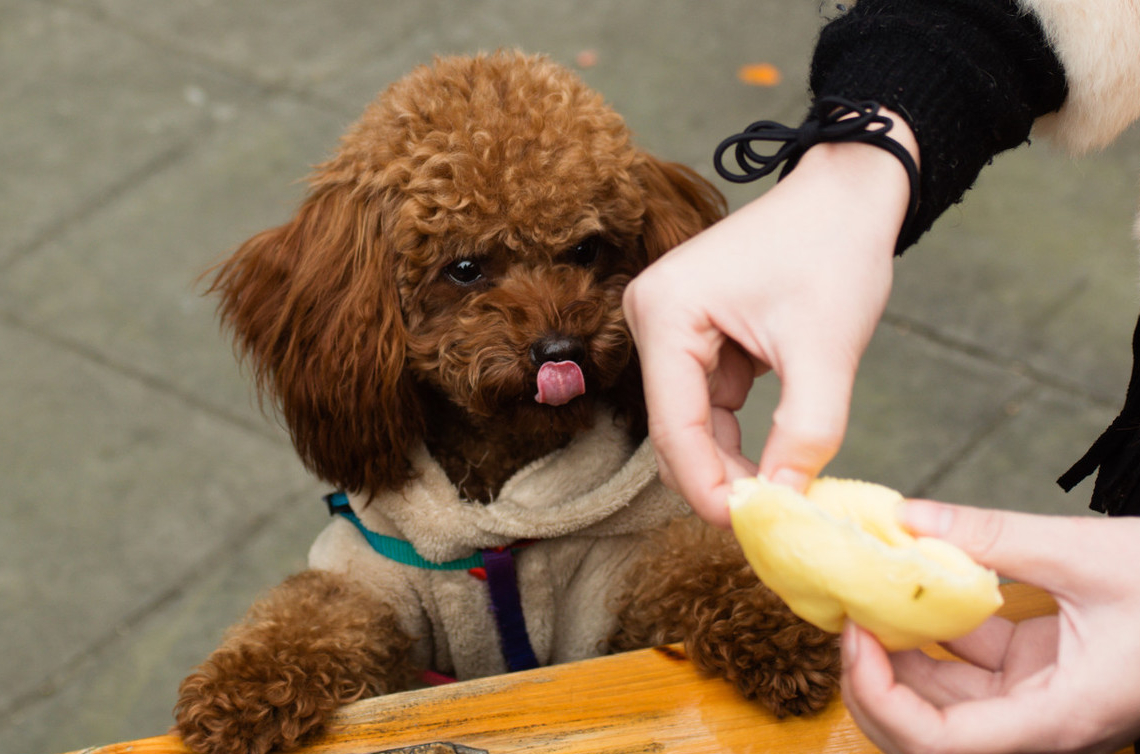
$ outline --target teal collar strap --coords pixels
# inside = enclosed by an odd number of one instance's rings
[[[471,575],[487,583],[492,612],[498,629],[502,652],[508,668],[513,671],[537,667],[538,662],[530,642],[521,605],[514,554],[531,542],[523,541],[511,547],[484,549],[468,557],[442,562],[429,561],[421,556],[410,542],[376,533],[367,528],[353,511],[345,494],[338,492],[326,496],[325,500],[331,515],[341,515],[353,524],[377,553],[399,563],[419,568],[441,571],[467,570]]]
[[[375,551],[387,558],[405,565],[432,570],[467,570],[484,567],[483,552],[478,552],[468,557],[442,562],[430,561],[419,554],[411,543],[405,540],[376,533],[367,528],[351,508],[346,493],[336,492],[324,497],[330,514],[342,516],[354,525]]]

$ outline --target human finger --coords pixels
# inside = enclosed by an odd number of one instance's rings
[[[647,375],[657,369],[650,360],[645,365],[646,373],[645,386],[646,402],[649,407],[649,431],[662,479],[681,495],[700,517],[712,524],[724,528],[729,526],[727,499],[730,481],[721,450],[714,438],[712,409],[709,405],[707,383],[699,369],[682,370],[676,367],[667,384]],[[675,392],[685,398],[670,398]]]
[[[778,484],[784,484],[802,492],[837,453],[846,431],[855,372],[854,364],[833,361],[824,355],[826,348],[816,353],[806,353],[785,363],[779,376],[781,380],[781,396],[773,417],[773,425],[760,459],[759,472]]]
[[[907,685],[898,681],[888,655],[881,645],[863,629],[850,625],[845,628],[842,645],[844,668],[841,684],[844,703],[861,730],[885,752],[940,751],[962,754],[994,754],[1011,751],[1047,751],[1054,744],[1059,723],[1066,719],[1054,700],[1034,690],[1018,695],[965,700],[939,709]]]
[[[1025,620],[1017,623],[995,616],[966,636],[943,645],[957,660],[938,660],[918,650],[890,655],[897,679],[911,687],[938,707],[966,699],[983,698],[1000,693],[1027,678],[1056,666],[1059,648],[1059,622],[1057,616],[1049,615]]]
[[[887,652],[869,633],[849,621],[842,632],[841,647],[843,671],[840,680],[841,694],[844,705],[862,732],[886,754],[909,751],[915,747],[909,736],[900,736],[893,728],[892,715],[917,720],[925,729],[932,729],[940,723],[937,710],[907,687],[895,682],[894,669]]]
[[[743,455],[741,427],[736,412],[743,407],[756,375],[763,370],[757,368],[753,359],[731,341],[726,341],[720,350],[717,367],[709,378],[711,430],[715,444],[724,464],[727,477],[730,481],[743,476],[754,476],[758,465]]]
[[[734,342],[726,338],[717,353],[716,366],[709,376],[709,395],[711,404],[734,412],[740,410],[744,405],[755,379],[769,368],[761,365]]]
[[[758,466],[744,455],[741,446],[741,429],[735,413],[714,407],[712,411],[712,423],[714,440],[724,466],[727,480],[731,482],[743,477],[756,476]]]
[[[997,679],[993,671],[967,662],[956,660],[936,659],[918,649],[905,652],[893,653],[890,657],[896,682],[908,687],[937,709],[965,700],[989,697],[993,694]]]
[[[714,440],[708,374],[715,366],[715,343],[709,341],[716,336],[695,334],[701,327],[656,316],[642,316],[642,310],[631,293],[632,282],[626,297],[627,318],[638,347],[642,366],[643,384],[649,419],[649,431],[662,480],[686,499],[697,514],[714,525],[728,528],[729,516],[727,508],[728,480],[722,459]]]
[[[1096,571],[1098,536],[1088,537],[1089,528],[1104,522],[1074,517],[1047,516],[948,504],[925,500],[911,500],[902,511],[904,525],[916,533],[941,538],[959,547],[979,563],[1015,580],[1037,585],[1058,596],[1070,596],[1084,586],[1101,580],[1101,575]]]
[[[943,643],[943,647],[952,654],[973,665],[992,671],[1000,670],[1003,665],[1017,625],[1006,619],[995,616],[985,621],[981,626],[965,636]]]
[[[998,617],[990,618],[982,627],[966,636],[944,643],[947,650],[966,661],[989,670],[1005,672],[1007,678],[1014,674],[1029,672],[1056,662],[1060,629],[1058,617],[1054,614],[1029,619],[1016,623]]]

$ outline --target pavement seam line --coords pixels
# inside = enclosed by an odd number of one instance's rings
[[[1038,384],[1083,400],[1098,408],[1118,411],[1124,398],[1110,399],[1085,388],[1078,382],[1036,367],[1025,361],[1010,357],[998,351],[981,344],[950,335],[932,326],[899,314],[888,312],[882,316],[882,322],[900,329],[938,346],[1028,379]]]
[[[259,436],[281,446],[286,442],[279,434],[266,429],[265,422],[249,420],[225,410],[162,378],[134,366],[117,361],[96,349],[27,322],[12,312],[0,308],[0,322],[20,331],[50,347],[60,349],[97,366],[115,373],[154,391],[175,399],[190,409],[202,412],[228,425]]]
[[[916,498],[926,497],[935,486],[960,467],[965,459],[975,452],[982,443],[1016,418],[1017,413],[1001,410],[995,414],[994,418],[969,436],[958,448],[946,456],[930,473],[911,488],[907,497]],[[1001,403],[1002,407],[1027,402],[1040,394],[1045,389],[1042,385],[1031,382],[1025,386],[1016,390]]]
[[[125,34],[146,45],[166,53],[173,53],[185,60],[204,67],[239,84],[255,89],[265,98],[284,95],[292,96],[309,105],[343,111],[348,116],[359,110],[348,103],[324,96],[285,75],[279,80],[262,77],[255,72],[190,46],[179,44],[177,37],[166,37],[131,23],[129,18],[115,14],[103,8],[89,5],[77,6],[55,2],[56,6],[85,16],[90,20]]]
[[[63,663],[40,682],[12,698],[0,711],[0,727],[6,726],[23,711],[54,696],[73,679],[80,674],[85,663],[127,636],[163,608],[174,603],[209,571],[223,567],[237,559],[256,537],[261,536],[282,513],[280,508],[272,505],[232,536],[223,540],[220,545],[188,568],[183,576],[120,621],[114,623],[103,635],[86,645],[83,650]],[[302,490],[296,490],[281,496],[284,501],[304,497]],[[299,508],[304,504],[299,502],[294,505]]]

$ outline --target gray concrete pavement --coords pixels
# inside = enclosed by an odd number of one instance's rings
[[[47,754],[165,731],[179,680],[259,592],[302,564],[310,540],[323,524],[319,485],[304,474],[278,427],[260,414],[196,280],[206,268],[251,233],[284,220],[301,193],[297,182],[381,87],[434,54],[518,46],[573,65],[578,51],[596,49],[599,62],[581,73],[624,113],[644,146],[712,175],[710,153],[718,139],[759,117],[794,121],[803,109],[807,60],[820,17],[816,0],[699,3],[596,0],[569,4],[504,0],[377,2],[77,0],[0,0],[0,421],[0,753]],[[1047,512],[1083,513],[1090,484],[1065,497],[1052,482],[1116,414],[1128,373],[1130,328],[1140,303],[1131,228],[1140,164],[1140,138],[1134,133],[1103,154],[1073,162],[1041,143],[998,159],[969,197],[897,265],[896,290],[859,377],[848,442],[830,471],[889,483],[910,494]],[[779,386],[765,379],[744,412],[748,447],[758,451]],[[785,76],[775,88],[750,88],[734,78],[739,65],[772,62]],[[759,191],[718,182],[736,206]]]

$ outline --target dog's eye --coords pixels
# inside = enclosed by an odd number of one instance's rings
[[[447,265],[443,270],[445,275],[452,281],[460,285],[470,285],[478,281],[483,278],[483,271],[481,265],[477,261],[470,259],[459,259]]]
[[[591,236],[578,244],[570,250],[567,254],[568,261],[572,264],[582,267],[590,267],[596,262],[602,247],[603,241],[597,236]]]

